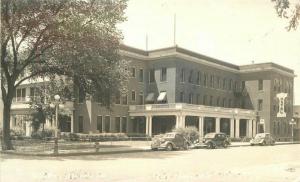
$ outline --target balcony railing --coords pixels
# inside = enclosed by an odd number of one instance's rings
[[[154,111],[169,110],[184,110],[195,111],[199,110],[204,111],[209,111],[209,112],[213,111],[215,112],[222,111],[222,113],[234,114],[238,113],[240,114],[255,115],[255,112],[252,110],[243,109],[237,108],[232,108],[216,107],[212,106],[198,105],[182,103],[172,103],[168,104],[158,104],[138,105],[133,105],[129,106],[129,111],[132,112]]]

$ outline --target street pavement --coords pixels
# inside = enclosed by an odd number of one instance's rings
[[[50,181],[79,182],[92,181],[109,182],[113,181],[130,182],[157,181],[161,182],[172,181],[178,182],[195,181],[239,181],[248,182],[252,181],[277,182],[300,182],[300,144],[289,145],[236,147],[224,149],[197,149],[185,151],[163,151],[136,153],[101,155],[58,157],[48,157],[18,156],[5,154],[1,154],[0,169],[0,182],[13,181]]]

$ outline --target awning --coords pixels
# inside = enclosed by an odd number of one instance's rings
[[[166,100],[166,92],[161,92],[158,97],[157,100],[158,101],[162,101]]]
[[[146,102],[154,102],[154,93],[149,93],[146,98]]]

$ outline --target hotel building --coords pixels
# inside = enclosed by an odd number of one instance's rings
[[[138,133],[150,136],[170,131],[175,128],[193,126],[198,129],[201,136],[209,132],[223,132],[234,138],[251,137],[260,132],[269,132],[277,138],[289,137],[291,132],[290,122],[293,116],[293,107],[294,71],[285,67],[272,63],[253,64],[240,66],[232,64],[187,50],[177,46],[154,50],[146,51],[123,45],[122,44],[120,52],[123,58],[129,61],[129,68],[130,75],[127,86],[127,93],[121,93],[115,97],[111,109],[105,108],[92,97],[87,97],[78,89],[76,101],[68,102],[64,105],[69,117],[69,123],[61,130],[79,133],[96,133],[121,132],[130,134]],[[31,111],[24,99],[35,95],[31,83],[24,83],[16,90],[16,98],[12,108],[12,127],[20,126],[29,131],[30,121],[23,118]],[[52,126],[49,120],[46,125]]]

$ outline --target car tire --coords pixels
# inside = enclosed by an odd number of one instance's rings
[[[266,141],[263,141],[261,144],[261,146],[265,146],[266,145]]]
[[[224,142],[223,145],[224,148],[227,148],[228,147],[228,143],[226,142]]]
[[[209,149],[214,149],[214,147],[213,143],[209,143],[207,147]]]
[[[169,143],[168,145],[167,143],[166,150],[168,151],[172,151],[173,149],[173,145]]]

